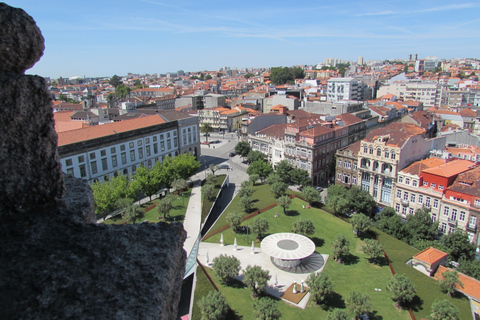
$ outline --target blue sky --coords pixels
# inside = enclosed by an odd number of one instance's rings
[[[320,63],[329,57],[355,61],[361,55],[365,60],[407,58],[410,53],[418,53],[419,58],[434,56],[441,58],[465,57],[480,58],[480,1],[403,0],[271,1],[205,1],[125,0],[4,0],[9,5],[22,8],[35,19],[45,38],[46,48],[43,58],[28,73],[46,77],[99,76],[125,75],[129,72],[144,74],[174,72],[178,70],[192,71],[215,70],[225,65],[233,68],[287,66]]]

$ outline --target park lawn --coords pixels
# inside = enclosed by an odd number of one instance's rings
[[[183,223],[191,192],[191,188],[183,192],[182,196],[175,194],[174,195],[173,207],[166,221],[170,222],[174,221]],[[160,221],[164,221],[164,218],[158,220],[159,214],[156,207],[155,207],[145,212],[145,217],[142,219],[137,219],[136,223],[146,220],[149,222],[156,223]],[[118,215],[105,221],[102,223],[109,224],[125,224],[126,222],[122,219],[121,215]],[[142,203],[142,208],[147,208],[160,199],[156,199],[143,204]]]
[[[201,300],[205,296],[212,290],[216,290],[207,277],[200,266],[196,269],[196,281],[194,297],[195,297],[195,301],[192,307],[192,320],[201,320],[201,313],[200,309],[197,304],[197,301]]]
[[[202,212],[201,221],[204,222],[214,203],[214,202],[207,199],[203,196],[203,191],[202,194]],[[226,174],[221,174],[223,175],[217,175],[215,179],[214,186],[216,192],[216,196],[218,196],[218,194],[224,181],[226,178]]]
[[[405,273],[411,280],[415,284],[418,297],[414,302],[412,309],[417,319],[428,318],[431,312],[431,304],[437,299],[442,300],[446,299],[457,306],[459,310],[459,319],[471,319],[471,310],[469,300],[463,295],[458,293],[451,299],[448,295],[441,292],[439,282],[427,276],[411,267],[406,264],[419,250],[406,244],[383,232],[375,229],[378,234],[379,240],[385,247],[385,251],[389,258],[396,273]]]
[[[315,234],[309,237],[315,242],[317,248],[316,252],[330,255],[324,273],[329,275],[334,285],[335,293],[329,301],[329,308],[346,308],[344,299],[353,289],[370,295],[375,316],[370,319],[409,319],[408,311],[396,310],[389,291],[385,290],[386,284],[392,276],[386,262],[381,266],[369,263],[361,249],[364,242],[359,238],[355,238],[350,224],[320,209],[302,207],[303,201],[295,197],[288,209],[288,215],[284,215],[281,207],[276,207],[264,212],[253,218],[242,223],[245,225],[251,223],[252,219],[260,217],[268,220],[270,226],[268,234],[280,232],[291,232],[293,222],[300,218],[312,220],[316,227]],[[252,319],[252,304],[249,290],[222,286],[221,290],[225,295],[230,306],[243,316],[243,320]],[[280,301],[278,305],[283,314],[283,318],[296,317],[300,316],[312,319],[325,319],[328,312],[310,301],[307,308],[303,310]],[[332,259],[331,243],[339,233],[345,234],[351,243],[351,255],[345,264],[339,264]],[[223,232],[225,244],[231,244],[236,236],[238,245],[247,245],[247,233],[234,234],[230,228]],[[218,243],[220,239],[220,233],[205,240],[209,242]],[[252,240],[256,235],[248,234],[250,246]],[[383,290],[375,292],[375,287]],[[260,242],[256,240],[256,244],[258,247]],[[280,217],[274,217],[277,212]]]

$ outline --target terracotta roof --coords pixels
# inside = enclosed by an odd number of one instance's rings
[[[459,112],[462,117],[475,117],[477,116],[477,112],[474,111],[468,108],[467,108],[465,109],[464,109]]]
[[[363,120],[362,119],[357,117],[350,113],[346,113],[336,116],[336,119],[342,121],[343,121],[347,124],[345,125],[350,125],[363,122]]]
[[[456,192],[470,195],[475,197],[480,198],[480,168],[477,167],[468,171],[459,174],[456,178],[452,185],[448,189],[448,191],[452,191]]]
[[[94,126],[86,128],[68,131],[58,133],[58,146],[61,146],[71,144],[106,136],[113,135],[123,132],[131,131],[136,129],[143,128],[160,124],[167,122],[157,115],[152,115],[150,116],[117,122]]]
[[[371,142],[375,141],[379,137],[388,135],[389,137],[386,143],[387,146],[400,147],[411,137],[424,134],[425,130],[418,126],[414,124],[402,123],[398,122],[394,122],[386,126],[386,127],[373,130],[367,134],[366,138],[362,140],[366,142]]]
[[[446,177],[450,177],[454,176],[471,169],[474,162],[466,160],[461,159],[457,159],[439,166],[434,167],[423,170],[423,172],[439,176]]]
[[[132,90],[132,92],[170,92],[174,90],[172,87],[167,87],[169,88],[144,88]]]
[[[459,281],[464,285],[462,286],[456,283],[456,290],[457,290],[471,297],[472,297],[478,301],[480,301],[480,281],[477,280],[464,274],[459,272],[457,276]],[[452,269],[443,266],[439,266],[434,276],[435,279],[439,280],[443,279],[443,273],[447,271],[452,271]]]
[[[71,118],[71,116],[76,112],[72,110],[68,110],[70,111],[61,111],[53,113],[54,120],[57,122],[68,122],[72,121]]]
[[[334,130],[333,128],[329,128],[324,126],[319,125],[304,131],[300,133],[300,136],[306,136],[313,137],[325,134],[331,132],[335,131]]]
[[[284,139],[285,129],[287,126],[286,122],[283,124],[275,124],[257,132],[257,134],[262,135],[263,135],[277,139],[279,139],[283,140]]]
[[[446,160],[441,159],[433,157],[432,158],[428,158],[420,161],[415,162],[400,171],[403,173],[420,176],[421,172],[426,169],[438,166],[446,163]]]
[[[433,247],[430,247],[414,255],[414,258],[427,263],[431,265],[439,261],[448,255],[448,253],[446,253],[440,250]]]

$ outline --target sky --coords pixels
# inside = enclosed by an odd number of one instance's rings
[[[34,18],[43,33],[46,47],[43,58],[26,74],[36,74],[46,77],[110,77],[114,75],[167,73],[179,71],[214,71],[225,66],[232,68],[248,68],[305,65],[312,65],[324,62],[327,57],[356,61],[359,55],[366,60],[407,59],[409,55],[417,53],[419,58],[437,55],[440,59],[459,58],[480,58],[480,1],[410,0],[337,0],[270,1],[152,0],[4,0],[8,5],[21,8]]]

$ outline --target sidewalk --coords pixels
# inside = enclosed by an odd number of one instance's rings
[[[191,253],[201,229],[201,209],[202,205],[201,196],[201,181],[197,173],[192,179],[194,183],[188,203],[183,224],[185,229],[187,233],[187,237],[184,243],[184,248],[186,252],[188,257]]]

